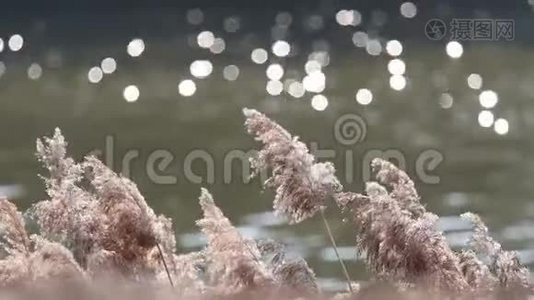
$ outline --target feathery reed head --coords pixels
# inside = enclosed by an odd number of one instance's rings
[[[473,251],[469,250],[464,250],[458,254],[460,262],[460,267],[465,278],[468,283],[472,289],[474,289],[476,294],[486,294],[493,291],[497,286],[497,280],[494,276],[490,271],[487,265],[482,262],[476,255]]]
[[[109,169],[97,159],[93,157],[88,157],[84,163],[88,178],[95,191],[95,199],[107,220],[106,236],[102,242],[105,249],[113,251],[120,254],[120,256],[127,260],[133,260],[138,258],[147,256],[147,252],[156,246],[156,237],[152,227],[155,217],[144,201],[143,197],[138,197],[134,190],[135,186],[130,186],[130,182],[126,179],[119,176]]]
[[[509,290],[521,290],[532,289],[532,285],[529,281],[529,272],[527,268],[520,263],[518,253],[514,251],[507,251],[503,250],[502,246],[489,235],[489,230],[478,215],[469,212],[463,214],[462,217],[472,222],[474,229],[474,233],[471,239],[470,244],[477,253],[490,259],[491,263],[489,268],[498,279],[501,288]]]
[[[271,169],[271,176],[266,185],[275,189],[276,193],[273,205],[275,211],[287,217],[291,223],[298,223],[316,214],[325,204],[326,200],[341,189],[341,185],[335,175],[335,167],[330,163],[316,163],[314,157],[309,152],[305,144],[299,141],[297,137],[293,137],[281,126],[256,110],[244,108],[243,112],[246,118],[245,125],[249,134],[254,135],[258,141],[263,142],[263,148],[259,151],[258,156],[252,162],[252,166],[258,171],[264,169]]]
[[[299,257],[288,257],[286,254],[284,245],[271,240],[263,240],[258,242],[258,247],[264,260],[268,256],[267,268],[272,274],[278,284],[288,290],[299,294],[312,295],[319,293],[320,291],[316,281],[316,277],[314,272],[303,258]]]
[[[454,291],[464,291],[469,288],[461,272],[458,259],[447,244],[442,234],[435,229],[436,216],[426,212],[418,218],[414,219],[411,212],[403,207],[383,186],[375,182],[369,182],[366,186],[366,195],[343,193],[336,195],[336,202],[350,211],[358,229],[358,248],[366,253],[368,264],[378,278],[396,282],[415,283],[441,290]]]
[[[4,228],[1,236],[6,242],[2,245],[7,247],[7,256],[0,260],[0,286],[24,285],[36,281],[65,279],[69,280],[83,277],[84,273],[78,264],[74,259],[71,252],[60,244],[48,241],[39,236],[35,235],[29,237],[24,227],[24,222],[21,215],[17,210],[14,204],[5,199],[0,199],[0,225]]]
[[[44,179],[47,186],[47,191],[50,197],[53,197],[52,193],[64,183],[76,183],[81,179],[82,171],[81,166],[76,163],[73,159],[67,156],[67,143],[59,128],[56,128],[52,137],[44,137],[42,140],[37,138],[36,147],[36,155],[38,159],[49,172],[49,177]]]
[[[380,158],[375,158],[370,165],[375,173],[376,171],[376,179],[384,186],[391,189],[390,196],[396,200],[403,209],[409,211],[415,218],[419,217],[425,213],[425,207],[419,202],[420,198],[415,188],[415,184],[406,173],[390,162]]]
[[[7,255],[21,254],[25,254],[29,252],[30,242],[28,235],[25,229],[25,223],[20,213],[17,209],[15,205],[4,198],[0,198],[0,246],[5,251]]]
[[[57,127],[53,136],[37,140],[37,150],[36,154],[39,160],[49,172],[49,177],[43,176],[47,189],[49,199],[35,204],[32,209],[32,214],[35,218],[43,236],[53,239],[58,239],[63,243],[69,246],[78,261],[84,264],[85,258],[103,238],[107,221],[92,193],[85,190],[79,186],[83,176],[83,167],[67,155],[67,143]]]
[[[83,279],[85,273],[74,258],[71,252],[59,243],[52,242],[35,235],[31,237],[34,244],[34,250],[29,258],[30,267],[29,268],[32,275],[32,280],[36,282],[43,280],[70,280]]]
[[[116,174],[96,158],[89,156],[81,163],[77,163],[66,155],[66,141],[57,128],[54,136],[37,141],[37,155],[50,172],[50,177],[45,179],[50,199],[37,203],[33,208],[33,213],[44,237],[58,239],[71,250],[76,260],[84,267],[91,268],[91,274],[99,273],[99,267],[113,268],[132,278],[137,278],[148,273],[156,273],[163,267],[158,263],[164,257],[171,257],[175,249],[175,239],[170,220],[162,216],[156,216],[132,182]],[[156,249],[162,249],[164,253],[157,253]]]
[[[193,297],[203,294],[206,290],[206,285],[203,279],[203,272],[202,270],[206,268],[206,255],[204,251],[195,252],[179,255],[173,255],[172,260],[172,270],[171,272],[176,281],[177,285],[174,289],[177,289],[181,295]],[[162,271],[159,275],[161,282],[165,282],[166,276]]]
[[[207,190],[203,188],[200,195],[199,200],[204,215],[202,219],[198,220],[197,224],[208,239],[208,245],[206,249],[206,255],[208,259],[207,266],[207,273],[209,280],[209,284],[217,291],[224,294],[233,294],[254,288],[263,288],[273,285],[273,277],[267,270],[264,264],[259,260],[260,254],[255,242],[244,239],[238,231],[230,222],[216,205],[211,195]]]
[[[25,229],[25,225],[22,216],[18,211],[15,205],[4,198],[0,198],[0,245],[2,252],[0,258],[0,287],[21,286],[30,278],[29,259],[31,248],[31,241]]]

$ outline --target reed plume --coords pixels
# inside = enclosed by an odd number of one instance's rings
[[[30,278],[30,274],[28,261],[27,257],[20,255],[10,255],[0,260],[0,288],[11,287],[21,287],[24,283],[28,282]]]
[[[85,268],[89,266],[92,274],[100,273],[99,267],[110,268],[138,281],[148,273],[156,273],[163,268],[159,262],[171,258],[175,250],[175,239],[170,219],[156,215],[144,199],[133,182],[116,174],[94,157],[86,157],[82,163],[77,163],[67,155],[67,143],[58,128],[52,137],[37,141],[37,157],[49,171],[49,177],[44,177],[49,198],[34,205],[33,212],[43,236],[49,239],[57,239],[71,249],[77,261]]]
[[[37,235],[33,235],[32,238],[34,250],[29,257],[29,268],[32,276],[31,280],[38,282],[44,280],[83,280],[85,273],[76,261],[70,251],[59,243],[49,241]]]
[[[421,217],[426,211],[423,205],[422,205],[414,183],[406,173],[390,162],[382,159],[374,159],[371,163],[372,170],[376,173],[375,177],[380,184],[391,190],[389,196],[396,200],[400,207],[402,209],[410,213],[413,218]]]
[[[258,243],[256,241],[244,238],[216,205],[211,195],[206,189],[202,189],[199,200],[203,213],[203,218],[196,222],[207,238],[208,244],[206,248],[202,253],[204,260],[207,289],[220,295],[238,294],[248,291],[267,289],[284,290],[299,294],[315,295],[319,292],[314,273],[303,259],[298,257],[289,258],[281,245],[272,241],[262,241]],[[266,260],[265,257],[272,257]]]
[[[244,108],[243,112],[246,118],[245,126],[250,135],[254,135],[258,141],[264,143],[256,158],[252,160],[252,167],[258,172],[265,169],[271,169],[271,176],[264,185],[276,189],[276,195],[273,203],[274,211],[287,217],[290,223],[298,223],[315,215],[325,204],[326,200],[336,192],[340,191],[342,187],[335,175],[335,169],[331,163],[316,163],[314,156],[310,154],[305,144],[299,141],[298,137],[294,137],[282,127],[263,114],[255,110]]]
[[[345,209],[349,210],[353,220],[358,229],[357,238],[357,246],[359,250],[365,252],[368,265],[377,278],[394,282],[403,282],[432,287],[438,290],[453,291],[464,291],[469,288],[461,272],[458,259],[447,244],[442,234],[435,229],[436,215],[425,213],[417,219],[413,219],[410,212],[402,209],[398,202],[393,198],[383,186],[374,182],[368,182],[366,189],[366,196],[350,192],[337,194],[337,202]]]
[[[26,231],[24,219],[21,214],[17,209],[15,205],[4,198],[0,198],[0,246],[7,255],[29,254],[30,240]]]
[[[144,198],[138,190],[135,184],[128,179],[116,174],[104,165],[101,161],[94,157],[87,157],[83,165],[86,170],[86,175],[95,191],[94,196],[107,220],[107,226],[104,239],[102,241],[102,247],[107,250],[115,252],[130,265],[137,265],[141,268],[157,268],[154,264],[159,261],[156,257],[163,255],[169,260],[175,251],[175,237],[170,219],[163,216],[156,216],[154,212],[147,204]],[[155,253],[160,244],[163,249],[162,253]]]
[[[22,285],[32,282],[47,280],[58,280],[63,279],[67,280],[80,279],[84,277],[84,272],[74,259],[71,252],[60,244],[48,241],[36,235],[30,237],[25,228],[25,224],[21,214],[17,210],[16,206],[6,199],[0,199],[0,222],[2,229],[2,242],[0,243],[4,248],[7,255],[0,260],[0,286],[9,286]]]
[[[79,186],[83,176],[83,167],[67,155],[67,143],[57,127],[52,138],[47,137],[37,140],[37,150],[36,155],[39,160],[49,172],[49,177],[42,176],[44,180],[49,199],[36,203],[32,209],[32,214],[36,219],[42,235],[50,239],[55,239],[71,248],[75,257],[82,265],[86,264],[85,259],[103,239],[107,221],[97,202],[91,193],[83,189]]]
[[[271,169],[271,177],[263,184],[276,190],[273,206],[275,212],[287,217],[290,224],[298,223],[320,212],[329,237],[347,281],[348,290],[352,291],[351,280],[346,267],[337,250],[335,239],[331,232],[330,227],[323,213],[326,205],[326,201],[336,193],[342,190],[342,186],[335,175],[335,168],[331,162],[317,163],[314,156],[310,154],[305,144],[299,141],[298,137],[294,137],[281,126],[256,110],[244,108],[242,113],[246,116],[245,126],[249,134],[254,135],[255,139],[263,143],[263,147],[259,152],[257,157],[252,159],[252,166],[258,174],[263,170]]]
[[[185,297],[194,297],[205,293],[207,288],[203,277],[206,266],[206,255],[204,250],[199,252],[194,252],[186,254],[177,255],[173,255],[171,266],[171,273],[176,282],[175,289],[181,295]],[[166,275],[162,271],[159,276],[162,282],[166,279]]]
[[[203,188],[199,199],[200,204],[204,215],[202,219],[198,220],[197,224],[208,239],[208,245],[205,251],[208,259],[207,269],[208,283],[219,292],[225,294],[232,293],[236,293],[255,288],[262,288],[273,286],[274,282],[274,278],[268,271],[263,262],[259,260],[260,253],[254,241],[245,239],[241,235],[216,205],[211,195],[207,190]]]
[[[462,250],[458,255],[460,262],[460,267],[465,278],[471,289],[473,289],[476,294],[480,294],[484,295],[492,292],[496,289],[498,282],[496,277],[492,274],[487,265],[483,262],[477,257],[476,253],[471,250]]]
[[[0,286],[11,286],[23,283],[29,276],[29,263],[28,263],[30,252],[30,240],[25,229],[25,224],[21,214],[18,211],[15,205],[3,197],[0,201],[0,246],[3,251],[0,263]]]
[[[529,281],[529,272],[527,268],[521,264],[517,252],[513,251],[506,251],[502,248],[501,244],[496,241],[489,235],[489,231],[487,227],[483,222],[478,215],[471,213],[466,213],[461,216],[472,222],[474,229],[474,233],[470,242],[471,247],[480,255],[484,256],[490,260],[490,264],[489,268],[494,275],[498,280],[501,288],[509,290],[521,290],[532,289],[532,285]]]
[[[8,287],[13,286],[23,286],[45,281],[64,281],[83,280],[85,277],[85,273],[75,260],[70,251],[58,243],[48,241],[36,236],[32,236],[32,251],[26,255],[14,254],[0,261],[0,286]]]
[[[320,290],[317,284],[314,271],[310,268],[305,260],[299,256],[295,257],[289,257],[283,245],[273,240],[263,240],[258,243],[258,247],[264,260],[267,258],[267,268],[272,273],[275,280],[288,290],[296,292],[300,294],[308,295],[312,295],[320,293]]]

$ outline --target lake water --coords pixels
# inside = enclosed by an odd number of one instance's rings
[[[293,227],[271,213],[273,192],[262,189],[258,178],[246,183],[242,178],[243,170],[238,159],[232,160],[233,155],[254,149],[258,146],[243,128],[242,107],[252,107],[264,112],[336,164],[338,174],[347,190],[361,191],[366,173],[365,162],[372,153],[381,150],[403,160],[429,210],[441,216],[439,226],[453,247],[462,248],[469,237],[470,225],[458,219],[459,214],[468,211],[479,212],[495,236],[506,248],[518,250],[524,263],[534,266],[534,145],[531,133],[534,126],[534,53],[528,41],[462,42],[462,53],[446,53],[446,41],[428,41],[423,32],[425,17],[413,20],[391,15],[388,22],[420,31],[408,35],[401,30],[373,31],[380,47],[385,48],[388,40],[398,39],[404,49],[397,60],[384,49],[373,55],[373,48],[354,46],[360,39],[354,33],[368,27],[339,26],[333,16],[313,19],[307,14],[292,16],[292,24],[282,32],[288,16],[272,14],[262,17],[266,22],[254,22],[252,15],[219,14],[199,25],[187,23],[186,13],[166,14],[161,20],[143,21],[143,14],[115,18],[81,16],[76,26],[66,29],[74,17],[41,21],[5,23],[13,31],[2,36],[6,48],[0,54],[3,71],[0,80],[0,193],[13,198],[22,209],[45,197],[43,185],[37,175],[43,172],[33,155],[36,137],[51,134],[56,126],[61,128],[70,144],[70,153],[77,158],[96,150],[118,171],[130,175],[155,210],[173,218],[180,252],[198,250],[204,242],[193,222],[201,216],[197,198],[203,185],[209,189],[224,212],[248,238],[275,238],[285,243],[289,250],[306,258],[326,289],[342,287],[341,272],[320,220],[316,217]],[[332,204],[326,214],[353,279],[364,280],[369,277],[356,251],[354,229]],[[215,38],[224,38],[224,48],[204,49],[198,46],[198,34],[203,31],[212,31]],[[117,68],[110,74],[100,74],[98,70],[89,71],[107,57],[114,58]],[[9,37],[18,27],[25,41],[19,51],[9,51]],[[257,64],[251,58],[251,53],[258,48],[268,51],[267,61]],[[290,53],[284,56],[285,43],[272,48],[277,33],[289,41]],[[133,57],[127,53],[127,45],[135,38],[141,38],[144,46],[134,40],[130,50],[141,55]],[[342,122],[349,120],[357,131],[344,131]],[[168,166],[159,169],[162,154],[169,159]],[[132,17],[141,26],[127,27]],[[261,50],[253,59],[262,62]],[[113,66],[109,64],[101,68],[111,71]],[[85,33],[84,24],[92,24]],[[429,161],[440,163],[429,167]]]

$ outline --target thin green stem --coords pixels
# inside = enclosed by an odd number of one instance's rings
[[[158,242],[156,243],[161,259],[162,263],[163,263],[166,273],[168,277],[168,279],[172,287],[174,287],[174,284],[167,266],[165,259],[163,255],[163,252]]]
[[[157,240],[157,236],[156,239],[156,244],[159,254],[161,258],[162,264],[163,264],[170,283],[173,288],[174,286],[174,284],[171,276],[166,262],[164,256],[163,252],[159,243]],[[138,201],[134,199],[134,203],[138,206],[141,212],[145,212],[143,209],[143,208],[139,202]]]
[[[336,242],[332,233],[331,229],[327,220],[324,213],[324,208],[319,211],[321,212],[321,216],[332,245],[335,253],[339,262],[340,262],[341,267],[347,282],[348,288],[351,294],[352,293],[353,293],[352,285],[351,284],[351,280],[346,266],[339,254]]]

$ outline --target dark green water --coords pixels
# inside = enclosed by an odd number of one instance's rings
[[[312,92],[297,99],[285,91],[279,96],[269,96],[266,91],[267,78],[264,72],[270,63],[280,63],[285,69],[284,79],[302,80],[310,43],[295,41],[301,52],[286,58],[270,57],[264,65],[253,64],[249,54],[256,47],[270,48],[270,43],[249,36],[244,32],[227,37],[225,53],[215,55],[206,50],[187,46],[187,40],[195,39],[200,29],[189,29],[189,34],[177,34],[171,38],[145,37],[146,50],[140,57],[133,58],[126,55],[126,45],[132,36],[118,38],[114,41],[100,41],[44,47],[38,50],[39,40],[28,36],[21,51],[14,53],[6,49],[0,55],[7,69],[0,79],[0,194],[7,194],[23,209],[46,196],[37,174],[43,172],[33,155],[36,138],[51,133],[56,126],[60,127],[70,143],[69,152],[77,158],[95,149],[112,158],[116,172],[124,169],[123,158],[135,154],[129,165],[129,173],[154,209],[173,218],[181,252],[200,248],[203,242],[193,223],[201,215],[197,200],[201,186],[208,187],[225,213],[248,237],[280,239],[291,249],[305,257],[326,286],[335,288],[341,273],[319,219],[315,218],[292,227],[270,213],[273,192],[262,190],[258,179],[243,183],[240,162],[224,163],[233,150],[249,151],[257,146],[243,129],[242,107],[256,108],[265,112],[307,143],[315,142],[322,149],[328,149],[347,190],[361,191],[365,157],[373,150],[393,150],[404,158],[407,171],[412,175],[428,209],[443,217],[439,224],[454,247],[462,247],[469,236],[469,226],[456,217],[464,211],[477,212],[486,220],[495,236],[508,248],[519,250],[524,263],[534,264],[534,160],[532,132],[534,125],[534,53],[531,45],[519,42],[465,43],[462,58],[452,59],[445,53],[445,43],[403,39],[404,51],[400,57],[406,64],[407,86],[399,92],[390,88],[387,64],[392,58],[386,53],[373,57],[350,43],[352,32],[335,33],[343,41],[330,43],[330,64],[322,69],[326,79],[326,87],[322,94],[329,100],[325,111],[315,111],[311,104]],[[345,222],[333,204],[327,212],[343,257],[347,259],[353,279],[364,280],[368,275],[353,246],[355,238],[351,225]],[[482,109],[478,95],[484,90],[494,90],[498,95],[499,102],[489,110],[498,118],[505,118],[509,125],[507,133],[499,136],[492,127],[483,128],[477,119]],[[347,114],[357,115],[365,121],[366,132],[359,141],[344,145],[335,134],[335,122]],[[439,152],[444,160],[429,174],[439,177],[439,183],[425,183],[417,173],[418,159],[430,149]],[[87,71],[107,56],[116,58],[117,70],[97,83],[89,83]],[[170,165],[155,172],[171,181],[163,184],[152,178],[146,167],[159,149],[171,154]],[[195,59],[210,59],[214,71],[205,79],[197,79],[189,74],[189,65]],[[180,81],[191,78],[196,82],[196,93],[190,97],[180,96],[177,86]],[[141,96],[131,104],[123,99],[123,88],[134,83],[138,88]],[[370,105],[361,105],[354,98],[359,88],[369,88],[374,95]],[[230,64],[238,65],[240,72],[236,82],[223,79],[223,68]],[[484,78],[481,90],[471,89],[467,83],[467,76],[476,72]],[[28,79],[27,68],[34,61],[42,66],[42,74],[38,80]],[[442,108],[441,93],[448,93],[453,98],[452,107]],[[202,182],[195,182],[187,171],[189,165]],[[198,156],[211,161],[213,173],[207,172],[205,163]],[[351,182],[347,182],[346,169],[353,170]]]

